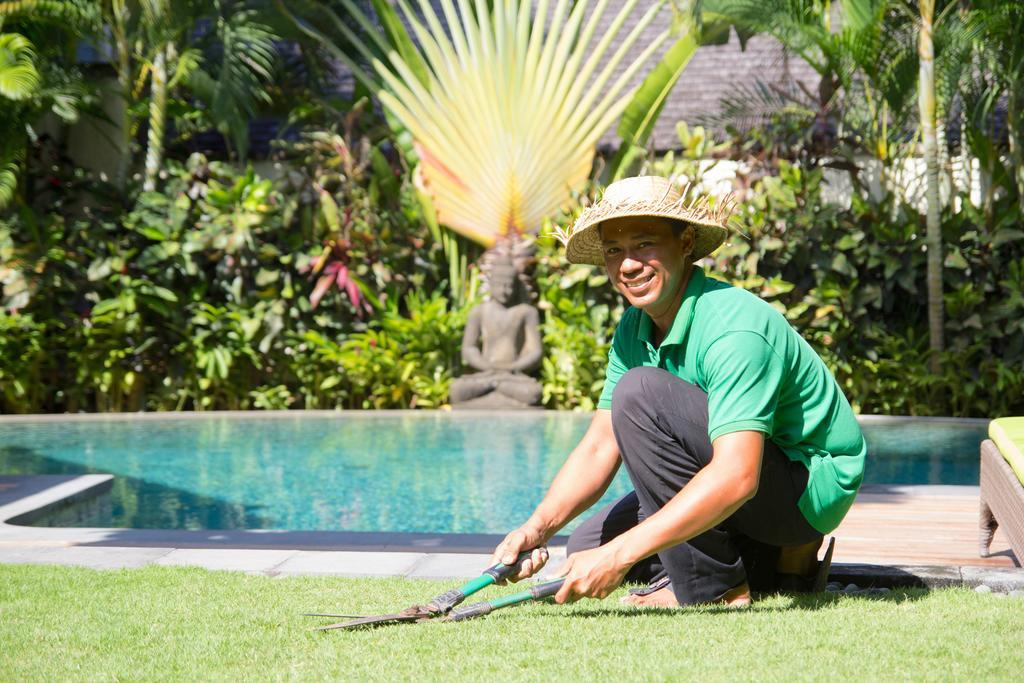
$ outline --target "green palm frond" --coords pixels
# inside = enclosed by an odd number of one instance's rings
[[[978,57],[981,64],[991,77],[988,83],[975,92],[973,123],[976,133],[974,137],[982,145],[972,144],[980,158],[986,151],[978,147],[989,147],[991,142],[979,130],[989,130],[997,107],[1004,110],[1009,155],[1013,166],[1012,178],[1001,186],[1016,192],[1020,207],[1024,212],[1024,136],[1021,132],[1024,128],[1024,46],[1020,38],[1024,31],[1024,7],[1021,3],[996,0],[979,0],[972,5],[970,24],[978,29],[985,39],[976,41]],[[998,155],[989,150],[990,166],[998,166]]]
[[[99,3],[94,0],[11,0],[0,2],[0,26],[11,19],[20,22],[27,21],[61,27],[72,27],[89,33],[100,28],[102,15]]]
[[[822,111],[837,111],[842,128],[841,137],[860,143],[880,159],[887,159],[906,142],[918,125],[917,100],[919,77],[918,34],[921,20],[915,3],[892,0],[839,0],[840,12],[832,12],[832,3],[814,0],[703,0],[703,5],[737,25],[772,36],[811,65],[824,79],[818,94]],[[970,44],[977,31],[970,30],[957,13],[958,6],[952,0],[943,3],[934,27],[935,60],[934,69],[940,119],[944,117],[970,73]]]
[[[96,3],[85,0],[9,0],[0,3],[0,17],[48,19],[56,19],[65,20],[76,17],[94,16]]]
[[[771,34],[790,50],[806,61],[814,70],[823,75],[833,69],[831,49],[833,38],[830,28],[829,4],[814,0],[703,0],[700,6],[704,23],[730,24],[749,32]]]
[[[14,197],[18,182],[22,159],[24,155],[23,150],[7,145],[3,145],[6,149],[0,147],[0,211],[8,207]],[[0,130],[7,139],[10,126],[3,126]],[[9,143],[9,138],[4,141]]]
[[[1008,84],[1019,84],[1024,75],[1024,45],[1021,40],[1021,36],[1024,32],[1024,5],[1018,2],[1007,2],[1003,0],[982,0],[975,3],[969,22],[979,35],[984,35],[984,42],[980,47],[994,57],[989,67]]]
[[[13,100],[23,100],[33,96],[39,88],[40,77],[34,62],[35,52],[33,45],[28,39],[18,33],[5,33],[0,35],[0,96]]]
[[[337,24],[324,14],[315,26],[307,19],[298,20],[307,34],[322,42],[335,32],[355,47],[354,54],[341,57],[365,84],[375,89],[386,110],[413,135],[420,162],[416,170],[417,185],[431,200],[439,222],[488,247],[501,235],[538,231],[543,219],[564,207],[589,179],[597,142],[624,110],[635,90],[627,84],[669,36],[667,29],[642,48],[639,55],[621,68],[629,51],[662,10],[663,2],[654,2],[641,11],[636,0],[626,0],[607,18],[608,1],[539,0],[535,9],[529,0],[440,0],[440,17],[428,0],[416,0],[416,12],[408,0],[397,0],[401,16],[416,41],[415,56],[406,55],[350,0],[339,0],[344,15]]]
[[[793,127],[809,127],[818,111],[817,104],[810,95],[796,88],[771,85],[759,80],[752,85],[738,84],[731,93],[722,98],[719,109],[699,118],[699,124],[713,128],[724,129],[733,129],[742,134],[755,127],[768,125],[772,121],[789,121]]]
[[[275,42],[279,38],[269,27],[255,22],[253,12],[241,11],[225,18],[220,18],[213,36],[218,43],[219,59],[206,59],[203,67],[194,69],[187,78],[190,88],[208,107],[208,114],[218,129],[228,138],[239,155],[245,157],[248,147],[248,133],[249,121],[257,112],[260,105],[271,103],[265,86],[272,81],[277,59]]]
[[[12,200],[17,186],[19,166],[15,161],[8,161],[6,162],[0,162],[0,209],[6,208]]]

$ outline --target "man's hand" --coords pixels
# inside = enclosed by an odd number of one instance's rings
[[[533,549],[531,556],[523,562],[519,572],[507,579],[513,583],[524,579],[538,572],[546,563],[548,559],[548,552],[546,547],[541,546],[543,539],[539,532],[526,525],[509,533],[497,547],[492,557],[492,564],[502,563],[508,565],[514,564],[519,554],[524,551]],[[506,582],[499,582],[500,586]]]
[[[617,555],[616,547],[609,544],[593,549],[579,552],[570,556],[559,573],[565,577],[565,582],[554,598],[557,603],[573,602],[583,597],[603,599],[613,592],[622,582],[631,565],[622,561]]]

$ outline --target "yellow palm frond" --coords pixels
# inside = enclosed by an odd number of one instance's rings
[[[597,142],[624,110],[633,92],[627,85],[669,34],[663,31],[621,70],[620,65],[663,6],[660,1],[651,4],[628,30],[624,30],[640,0],[626,0],[601,34],[597,33],[609,0],[557,0],[552,8],[546,0],[539,0],[535,12],[529,0],[495,0],[492,11],[483,0],[441,0],[441,9],[448,32],[428,0],[417,0],[418,15],[406,0],[399,0],[399,6],[418,43],[419,56],[428,69],[425,81],[417,77],[417,65],[407,63],[395,50],[387,51],[387,59],[371,62],[384,86],[379,95],[384,106],[412,133],[420,159],[416,177],[418,186],[432,200],[439,222],[490,247],[498,236],[536,231],[544,219],[564,208],[589,178]]]

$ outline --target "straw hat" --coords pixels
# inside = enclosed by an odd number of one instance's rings
[[[598,202],[584,210],[568,231],[556,229],[555,234],[566,247],[566,256],[569,262],[597,265],[605,265],[599,229],[600,224],[611,220],[633,216],[647,216],[664,218],[695,226],[695,241],[690,257],[694,262],[709,254],[723,242],[727,235],[727,222],[734,203],[731,196],[717,202],[707,195],[686,203],[685,188],[682,192],[668,179],[656,176],[639,176],[624,179],[609,185]]]

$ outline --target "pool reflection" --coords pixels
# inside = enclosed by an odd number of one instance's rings
[[[58,423],[0,424],[0,472],[54,474],[102,472],[116,475],[108,503],[100,501],[89,508],[44,521],[49,524],[146,528],[273,529],[477,533],[503,533],[521,523],[540,499],[569,451],[588,427],[589,415],[543,412],[504,415],[424,412],[420,413],[350,413],[241,418],[212,415],[195,419],[143,420],[104,420]],[[977,445],[984,427],[912,422],[866,426],[870,454],[865,483],[907,484],[920,483],[977,484]],[[626,475],[621,471],[600,505],[630,490]]]

